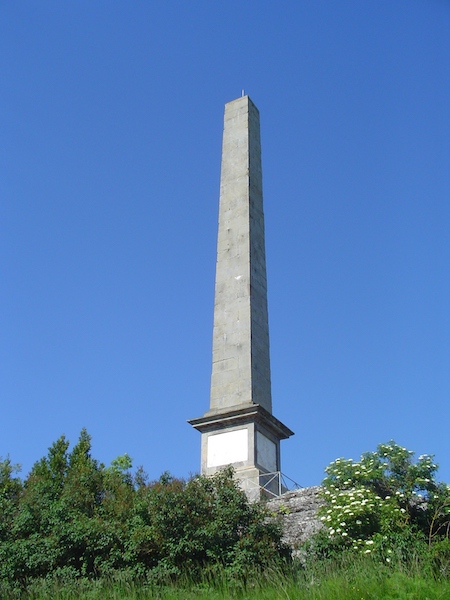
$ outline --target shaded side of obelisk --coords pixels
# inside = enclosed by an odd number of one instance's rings
[[[215,294],[213,344],[210,409],[203,417],[189,421],[202,435],[202,474],[211,474],[231,463],[242,485],[250,497],[258,497],[260,485],[268,485],[269,474],[280,472],[280,440],[289,437],[294,433],[272,416],[266,269],[259,111],[247,95],[225,105],[221,174]],[[277,479],[273,477],[273,489],[280,485]]]

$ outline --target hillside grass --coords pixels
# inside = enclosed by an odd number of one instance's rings
[[[178,580],[176,584],[159,584],[135,581],[122,576],[108,580],[97,580],[79,579],[63,584],[46,580],[35,581],[20,591],[0,587],[0,597],[4,600],[73,600],[77,599],[96,600],[104,599],[113,600],[192,600],[199,598],[206,600],[273,600],[277,599],[304,600],[442,600],[450,598],[450,579],[443,575],[436,577],[418,563],[412,565],[407,569],[403,566],[391,567],[370,559],[355,557],[337,561],[319,561],[306,569],[296,566],[286,570],[266,570],[258,576],[254,575],[247,580],[228,578],[224,572],[204,577],[202,582],[191,581],[186,577]]]

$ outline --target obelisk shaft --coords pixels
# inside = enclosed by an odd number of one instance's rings
[[[263,206],[259,112],[247,95],[227,104],[225,108],[220,191],[219,222],[215,293],[212,376],[211,381],[210,412],[220,412],[257,403],[272,413],[270,370],[264,222]]]
[[[277,495],[283,489],[280,473],[280,441],[291,436],[293,432],[272,415],[270,371],[264,226],[262,187],[260,131],[258,110],[247,96],[226,104],[224,123],[215,294],[212,373],[211,384],[210,409],[201,417],[189,420],[190,424],[202,434],[201,473],[209,476],[229,464],[233,465],[236,477],[250,499],[259,499],[261,486],[268,494]]]

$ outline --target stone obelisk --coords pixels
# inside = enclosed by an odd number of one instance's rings
[[[243,488],[251,498],[259,497],[260,486],[267,486],[272,494],[280,488],[280,440],[289,437],[294,433],[272,415],[266,268],[259,111],[247,95],[225,104],[221,175],[215,293],[212,372],[211,383],[210,408],[202,417],[190,420],[190,424],[202,433],[201,474],[211,474],[231,463]]]

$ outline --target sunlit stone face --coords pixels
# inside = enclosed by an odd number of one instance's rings
[[[207,442],[207,468],[223,466],[239,462],[244,462],[248,460],[248,430],[247,428],[234,431],[221,433],[209,436]]]

